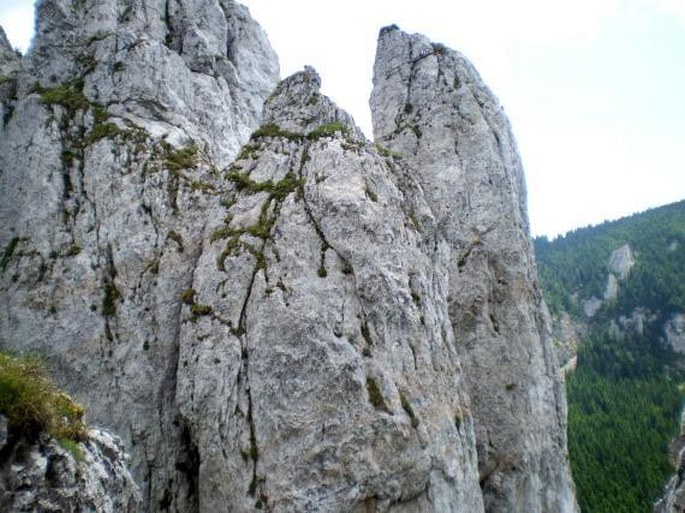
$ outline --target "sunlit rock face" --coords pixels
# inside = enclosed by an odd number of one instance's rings
[[[524,176],[510,125],[500,105],[470,63],[460,54],[417,35],[407,35],[393,26],[382,30],[374,70],[374,88],[371,99],[375,141],[402,155],[422,190],[439,229],[452,254],[449,262],[448,295],[449,316],[470,399],[476,432],[480,479],[486,511],[574,511],[576,507],[566,448],[566,407],[550,337],[549,322],[538,285],[526,214]]]
[[[538,288],[527,223],[523,174],[510,128],[499,104],[461,54],[391,27],[380,31],[372,100],[376,144],[367,141],[350,116],[319,92],[320,78],[311,67],[278,83],[278,64],[265,36],[244,7],[226,0],[145,1],[39,1],[36,42],[20,64],[8,53],[10,89],[0,89],[4,115],[0,152],[0,343],[4,349],[34,351],[45,355],[61,384],[88,406],[90,423],[114,429],[131,455],[131,470],[141,489],[145,511],[456,511],[574,512],[576,508],[566,451],[565,401],[550,341],[548,321]]]

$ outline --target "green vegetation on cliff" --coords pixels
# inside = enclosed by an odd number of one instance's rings
[[[44,365],[39,359],[32,357],[16,357],[0,352],[0,413],[6,416],[10,433],[19,433],[32,438],[44,431],[58,440],[77,442],[86,439],[86,427],[83,421],[84,409],[63,392],[59,391],[49,378]]]

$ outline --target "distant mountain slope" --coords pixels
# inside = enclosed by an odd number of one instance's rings
[[[546,237],[536,238],[534,243],[540,278],[548,304],[553,314],[558,314],[564,311],[578,315],[583,302],[593,297],[602,298],[606,290],[609,273],[609,262],[612,252],[628,243],[635,257],[635,266],[630,272],[630,277],[620,289],[615,303],[611,305],[611,315],[630,314],[636,306],[648,308],[666,315],[670,313],[685,311],[685,217],[685,200],[618,220],[576,230],[550,242]]]
[[[569,450],[581,508],[585,512],[650,511],[673,467],[666,452],[669,440],[677,434],[677,420],[683,397],[681,384],[685,379],[682,354],[685,350],[685,206],[683,201],[594,227],[582,228],[552,241],[542,238],[534,240],[540,279],[554,320],[555,341],[562,361],[569,361],[568,368],[578,361],[574,373],[568,377],[567,388],[569,403]]]

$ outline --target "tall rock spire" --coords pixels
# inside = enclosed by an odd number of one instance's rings
[[[377,143],[404,155],[452,252],[449,268],[449,309],[457,350],[463,367],[475,423],[480,477],[486,512],[570,512],[576,509],[573,485],[567,458],[565,396],[549,334],[549,324],[538,284],[527,218],[524,176],[515,141],[503,109],[472,66],[462,55],[419,35],[408,35],[392,25],[381,31],[374,71],[374,87],[371,98],[374,133]]]

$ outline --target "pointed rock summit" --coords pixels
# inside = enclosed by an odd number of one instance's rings
[[[374,86],[371,101],[375,141],[402,155],[420,186],[446,244],[450,247],[448,309],[472,407],[476,436],[480,478],[486,511],[568,512],[576,509],[566,447],[566,405],[550,335],[550,324],[538,285],[526,210],[526,196],[524,176],[514,137],[502,107],[465,56],[418,35],[409,35],[393,26],[381,31],[374,70]]]
[[[527,222],[523,173],[510,127],[501,107],[463,55],[392,26],[380,31],[372,98],[375,144],[368,142],[351,117],[320,92],[320,76],[310,67],[276,84],[278,64],[265,36],[244,7],[227,0],[132,1],[128,2],[41,0],[34,46],[0,92],[4,115],[0,157],[0,349],[42,353],[62,385],[88,407],[88,422],[115,431],[131,454],[131,471],[143,494],[143,511],[500,512],[577,512],[567,459],[565,402],[536,275]]]

